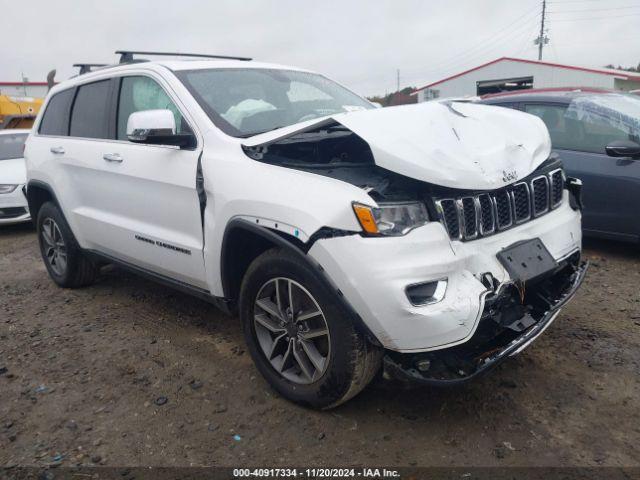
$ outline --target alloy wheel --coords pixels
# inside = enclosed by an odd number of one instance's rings
[[[299,384],[310,384],[321,378],[327,368],[330,352],[330,339],[328,326],[323,312],[310,292],[297,282],[287,278],[279,277],[270,280],[263,285],[259,291],[254,304],[254,326],[257,339],[264,354],[274,369],[286,379]]]
[[[45,256],[51,268],[57,275],[61,276],[65,274],[68,260],[67,253],[67,248],[58,225],[52,218],[47,218],[43,221],[41,234]]]

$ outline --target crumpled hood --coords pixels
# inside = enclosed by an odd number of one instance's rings
[[[534,116],[508,108],[467,103],[443,101],[343,113],[293,125],[246,139],[243,144],[248,147],[267,145],[289,136],[335,122],[342,124],[366,141],[370,147],[376,164],[381,167],[418,180],[453,188],[485,190],[502,187],[528,175],[550,156],[551,144],[548,132],[542,121]]]
[[[0,184],[24,184],[26,181],[26,171],[25,160],[21,157],[16,159],[0,160]]]

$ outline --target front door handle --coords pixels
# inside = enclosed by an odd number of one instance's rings
[[[106,161],[110,162],[121,163],[123,162],[123,159],[121,155],[117,153],[107,153],[103,155],[103,159]]]
[[[56,154],[63,154],[65,153],[65,149],[62,147],[51,147],[50,150],[51,153]]]

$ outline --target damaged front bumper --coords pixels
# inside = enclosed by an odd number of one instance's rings
[[[488,272],[500,284],[508,285],[513,280],[496,256],[499,252],[523,240],[539,238],[557,263],[561,262],[581,248],[580,213],[570,208],[567,191],[561,206],[541,217],[493,235],[468,242],[452,241],[441,222],[431,222],[401,237],[375,238],[354,235],[317,239],[307,254],[320,265],[335,287],[361,319],[378,343],[388,350],[403,353],[416,353],[446,349],[466,343],[474,336],[485,308],[488,287],[481,280]],[[443,280],[447,281],[444,297],[436,303],[417,305],[408,298],[408,286]]]
[[[384,359],[384,377],[408,382],[442,386],[464,383],[491,369],[506,359],[520,353],[547,329],[560,312],[561,308],[572,298],[583,281],[589,264],[580,260],[580,256],[577,252],[562,263],[551,275],[522,291],[513,283],[502,286],[487,297],[479,326],[471,339],[463,344],[448,348],[429,352],[410,354],[388,351]]]

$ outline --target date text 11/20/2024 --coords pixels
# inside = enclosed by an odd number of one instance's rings
[[[288,468],[259,468],[255,469],[233,469],[233,476],[236,478],[247,478],[251,477],[274,478],[296,478],[298,477],[311,478],[400,478],[400,474],[397,470],[382,468],[363,468],[359,469],[351,468],[306,468],[302,469]]]

